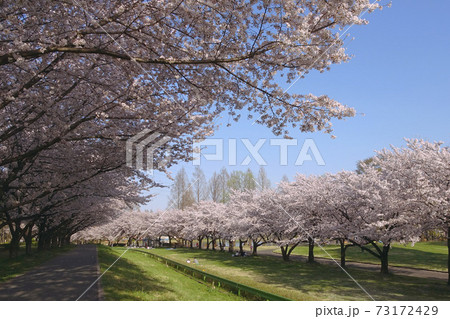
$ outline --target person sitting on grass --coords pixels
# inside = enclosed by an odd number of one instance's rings
[[[191,263],[190,259],[186,259],[188,260],[186,261],[188,264]]]
[[[199,263],[199,262],[195,257],[193,261],[197,266]]]

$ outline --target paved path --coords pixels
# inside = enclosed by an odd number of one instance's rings
[[[393,266],[389,266],[389,270],[392,274],[399,275],[409,276],[421,278],[430,279],[447,280],[448,276],[447,272],[435,271]],[[380,265],[347,261],[345,265],[349,268],[359,269],[380,272]],[[319,263],[333,265],[338,267],[334,261],[330,259],[318,257],[315,257],[315,261]],[[282,257],[281,254],[275,253],[269,250],[262,250],[258,251],[258,255],[267,255],[271,256]],[[307,258],[304,256],[295,255],[291,255],[290,258],[292,260],[302,261],[306,262]],[[339,259],[335,260],[340,263]]]
[[[99,276],[97,252],[97,247],[94,245],[83,245],[75,248],[68,252],[58,256],[42,265],[6,282],[0,284],[0,300],[44,301],[64,301],[76,300]],[[101,300],[100,296],[101,288],[98,281],[80,300]]]

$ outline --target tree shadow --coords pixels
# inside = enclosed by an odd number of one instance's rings
[[[143,300],[147,300],[144,295],[147,293],[160,293],[175,292],[169,288],[158,278],[154,276],[150,276],[148,273],[144,273],[144,270],[135,264],[129,261],[125,258],[120,258],[102,278],[102,285],[105,295],[106,300]],[[119,255],[112,254],[111,252],[106,250],[107,248],[101,247],[99,250],[99,256],[101,268],[105,269],[114,263]]]
[[[230,274],[222,273],[214,273],[217,275],[246,284],[257,280],[259,289],[266,290],[270,287],[270,292],[282,295],[286,297],[298,300],[314,300],[318,299],[339,300],[367,300],[371,299],[354,281],[337,266],[317,264],[310,264],[296,261],[286,262],[277,257],[269,256],[239,257],[231,257],[231,254],[224,252],[205,251],[185,249],[178,249],[173,251],[174,254],[182,254],[186,259],[196,257],[200,262],[205,261],[206,265],[213,266],[215,264],[236,270]],[[375,300],[450,300],[450,289],[445,282],[437,280],[416,278],[403,276],[383,276],[378,273],[374,272],[351,269],[347,270],[368,292]],[[244,269],[245,273],[239,274],[239,269]],[[163,254],[171,257],[169,251]],[[269,286],[264,289],[264,285],[271,285]]]
[[[98,277],[96,265],[96,250],[95,246],[87,246],[74,249],[65,254],[61,254],[39,266],[19,276],[0,284],[0,300],[19,301],[45,301],[76,300]],[[84,295],[82,300],[98,300],[98,287],[95,285]]]

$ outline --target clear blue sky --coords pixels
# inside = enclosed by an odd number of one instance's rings
[[[331,71],[321,74],[315,72],[298,81],[288,92],[301,93],[326,94],[342,103],[355,108],[359,115],[344,121],[334,121],[334,134],[338,137],[331,140],[330,135],[320,132],[307,134],[292,131],[292,136],[298,139],[299,147],[289,146],[288,166],[280,166],[278,148],[269,145],[269,139],[276,138],[269,129],[258,125],[252,125],[252,121],[245,118],[227,128],[227,115],[222,119],[223,124],[213,138],[223,138],[225,146],[230,138],[248,138],[254,144],[261,138],[268,139],[259,152],[267,163],[266,170],[273,184],[277,184],[285,173],[291,179],[296,173],[315,174],[345,170],[354,170],[357,161],[372,156],[375,151],[392,145],[399,146],[404,144],[403,138],[420,138],[448,143],[450,135],[450,1],[440,0],[394,0],[391,7],[365,16],[371,22],[365,26],[354,26],[348,31],[354,40],[346,42],[347,52],[354,56],[348,63],[332,66]],[[322,167],[313,162],[306,162],[301,166],[293,165],[305,138],[313,138],[326,164]],[[259,168],[254,160],[247,166],[229,166],[226,147],[224,161],[202,161],[201,168],[208,177],[225,166],[229,171],[252,169],[255,173]],[[167,208],[168,189],[155,189],[153,193],[159,195],[145,208],[154,210]],[[237,141],[237,160],[238,164],[249,154],[241,142]],[[174,175],[183,165],[190,175],[194,167],[192,163],[185,163],[170,168]],[[170,186],[171,181],[159,174],[155,174],[156,180]]]

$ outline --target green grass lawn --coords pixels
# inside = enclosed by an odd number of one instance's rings
[[[31,256],[25,256],[25,248],[21,248],[21,249],[17,258],[9,258],[9,252],[4,246],[0,250],[0,282],[8,280],[20,275],[31,269],[40,265],[60,254],[68,251],[75,246],[68,246],[61,248],[56,248],[39,252],[34,246]]]
[[[301,263],[303,262],[283,262],[281,258],[269,256],[239,257],[232,257],[228,252],[215,252],[202,250],[182,248],[172,250],[162,249],[151,249],[151,252],[185,264],[187,259],[197,258],[200,263],[199,267],[206,272],[295,300],[369,300],[368,296],[339,268],[327,265]],[[348,272],[377,300],[450,300],[450,287],[443,281],[391,275],[383,277],[378,273],[352,269]]]
[[[395,243],[389,252],[389,264],[392,266],[398,266],[424,269],[442,271],[447,271],[447,242],[417,242],[414,246]],[[380,261],[369,253],[361,250],[359,247],[348,247],[346,254],[346,260],[367,263],[380,264]],[[326,245],[322,247],[335,259],[340,260],[340,247],[336,245]],[[292,255],[308,255],[308,246],[298,246],[293,251]],[[320,257],[329,258],[327,254],[319,247],[315,247],[314,251],[315,257]],[[279,247],[271,246],[263,247],[263,249],[273,249],[274,252],[280,253]]]
[[[125,300],[139,300],[144,301],[167,300],[244,300],[233,294],[221,289],[214,288],[208,284],[199,282],[184,275],[151,258],[151,257],[137,250],[129,249],[102,278],[101,282],[105,295],[105,299],[118,301]],[[98,253],[101,271],[105,270],[124,252],[124,248],[112,248],[102,245],[98,245]]]

